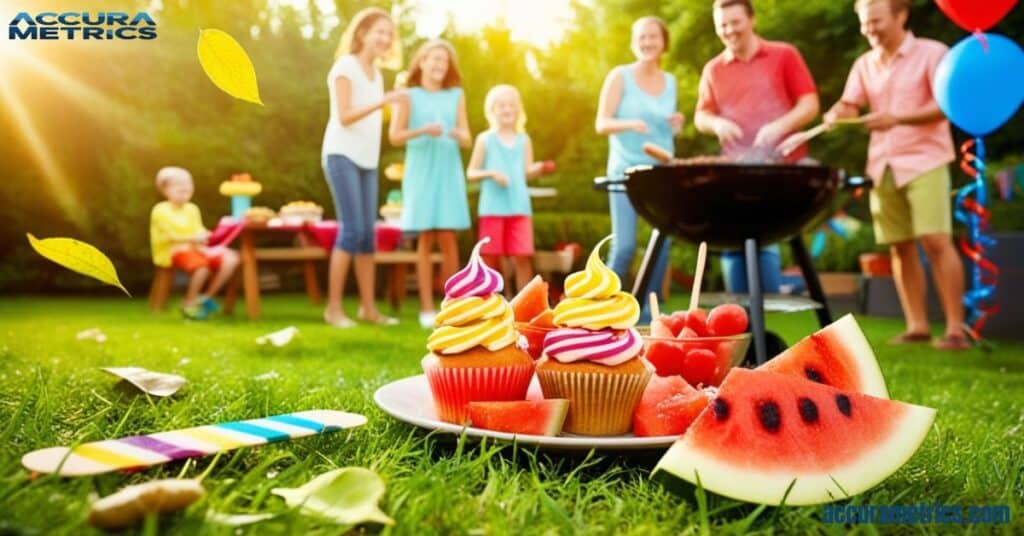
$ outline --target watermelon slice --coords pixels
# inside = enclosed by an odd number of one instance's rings
[[[570,405],[568,399],[546,399],[542,400],[508,401],[496,402],[469,402],[468,407],[472,426],[489,430],[525,435],[555,436],[560,433]]]
[[[819,504],[858,494],[875,486],[902,466],[919,448],[935,418],[934,409],[843,391],[798,377],[766,371],[736,368],[729,374],[714,400],[657,464],[655,474],[679,479],[724,496],[753,503],[798,505]]]
[[[530,324],[516,322],[515,327],[521,337],[519,344],[534,360],[540,359],[543,354],[543,343],[546,336],[552,329],[536,327]]]
[[[540,315],[549,309],[549,292],[548,283],[544,282],[539,274],[537,275],[509,302],[512,307],[515,321],[527,323]]]
[[[553,310],[549,308],[535,317],[529,322],[531,326],[544,329],[554,329],[555,327],[553,320]]]
[[[849,392],[857,392],[881,398],[889,398],[885,382],[874,354],[863,332],[852,315],[848,314],[797,343],[763,365],[759,369],[802,377]]]
[[[633,431],[637,437],[681,435],[707,406],[713,396],[714,390],[697,390],[679,376],[671,376],[665,377],[653,376],[645,389],[638,407],[634,410]]]

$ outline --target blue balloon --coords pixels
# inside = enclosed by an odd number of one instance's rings
[[[984,136],[998,129],[1013,116],[1024,101],[1024,51],[1013,41],[1002,35],[984,33],[984,44],[978,36],[971,35],[957,43],[941,60],[934,75],[933,89],[938,104],[948,118],[959,128],[976,137]]]

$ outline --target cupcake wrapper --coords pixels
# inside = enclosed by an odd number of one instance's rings
[[[467,404],[472,401],[501,401],[524,400],[534,371],[532,363],[521,365],[514,365],[498,367],[489,367],[443,368],[435,364],[424,364],[424,369],[432,394],[437,415],[443,421],[461,425],[469,422],[469,414]]]
[[[575,434],[599,436],[619,435],[628,433],[631,429],[633,413],[640,400],[652,373],[648,371],[634,374],[613,374],[583,373],[543,370],[538,370],[537,374],[545,398],[563,398],[571,400],[563,431]]]

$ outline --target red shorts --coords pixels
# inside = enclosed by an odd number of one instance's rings
[[[208,255],[197,249],[189,249],[172,254],[172,266],[183,271],[190,274],[200,268],[206,267],[213,271],[219,270],[222,258],[220,254]]]
[[[528,256],[534,254],[534,240],[531,216],[521,215],[512,216],[479,216],[479,238],[489,237],[491,241],[482,247],[481,254],[486,255],[513,256]]]

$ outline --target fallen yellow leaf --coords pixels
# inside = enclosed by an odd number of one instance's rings
[[[227,33],[216,29],[201,30],[197,47],[198,58],[203,69],[212,82],[223,91],[238,99],[262,105],[259,93],[255,69],[249,57],[239,43]]]
[[[90,244],[69,238],[56,238],[38,239],[30,233],[26,234],[33,249],[42,256],[68,269],[96,279],[102,282],[119,288],[127,294],[131,296],[119,280],[115,267],[108,257],[99,250]]]

